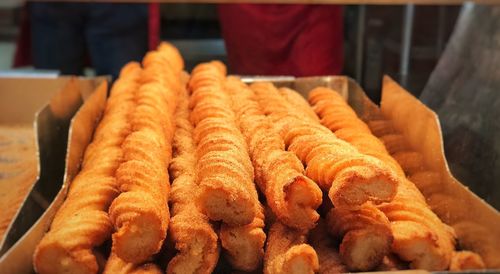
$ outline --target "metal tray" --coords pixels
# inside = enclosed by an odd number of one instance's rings
[[[105,106],[106,87],[100,86],[92,95],[85,99],[83,105],[71,121],[69,128],[69,135],[65,161],[61,160],[58,164],[64,167],[64,177],[53,178],[52,184],[46,184],[52,192],[57,194],[54,200],[34,225],[0,259],[0,273],[32,273],[32,255],[36,245],[48,228],[55,213],[65,198],[69,182],[78,171],[82,155],[91,138],[96,125]],[[342,76],[330,76],[297,78],[285,76],[277,77],[241,76],[243,81],[249,83],[257,81],[270,81],[280,87],[289,87],[306,96],[311,89],[318,86],[330,87],[340,92],[359,116],[365,119],[382,116],[382,111],[378,106],[371,102],[359,85],[352,79]],[[478,239],[478,243],[491,247],[500,242],[500,236],[494,224],[500,224],[500,217],[498,213],[458,182],[452,181],[449,186],[460,191],[478,212],[468,217],[477,227],[481,227],[481,231],[487,235],[486,242],[482,235],[476,235],[470,230],[465,229],[459,236],[464,234],[468,237],[467,241],[474,241]],[[436,119],[432,127],[432,137],[441,138],[439,124]],[[44,142],[41,151],[49,151],[58,146],[51,142]],[[460,272],[463,273],[496,273],[495,269],[475,272]],[[443,172],[447,172],[450,178],[454,179],[447,169],[446,161],[444,160]],[[437,141],[435,151],[442,151],[442,143]],[[408,103],[410,108],[419,102],[415,99]],[[428,273],[427,271],[413,270],[412,273]],[[445,220],[457,221],[456,219],[439,216]],[[456,212],[450,212],[446,213],[453,216],[461,214]],[[44,117],[43,111],[50,111],[45,108],[39,115]],[[18,229],[14,223],[14,230]],[[32,206],[27,203],[26,207]]]
[[[67,188],[67,183],[77,173],[82,154],[90,139],[97,121],[104,107],[107,91],[106,77],[91,78],[61,77],[54,79],[0,79],[1,104],[5,104],[0,109],[6,112],[1,116],[3,124],[18,125],[26,129],[33,128],[36,148],[35,162],[36,173],[31,184],[31,189],[27,192],[25,197],[20,197],[24,201],[12,219],[3,238],[0,243],[0,273],[23,273],[32,271],[31,259],[34,248],[48,227],[56,210],[64,199]]]

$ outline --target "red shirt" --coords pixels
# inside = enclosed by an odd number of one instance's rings
[[[297,76],[328,75],[341,73],[343,62],[343,26],[342,7],[331,5],[288,5],[266,4],[220,4],[218,8],[223,36],[225,40],[229,61],[230,70],[234,73],[252,75],[290,75]]]

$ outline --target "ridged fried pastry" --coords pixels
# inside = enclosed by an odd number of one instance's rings
[[[153,263],[147,263],[138,265],[131,263],[126,262],[121,259],[112,251],[107,261],[104,269],[103,274],[161,274],[162,272],[158,266]]]
[[[327,228],[324,220],[320,220],[317,225],[314,229],[310,231],[309,238],[309,242],[316,252],[318,257],[319,263],[319,268],[318,273],[323,274],[329,274],[344,273],[348,272],[347,267],[341,261],[339,252],[335,244],[334,240],[327,232]]]
[[[306,175],[319,184],[320,187],[329,192],[329,196],[336,207],[360,205],[367,201],[378,203],[391,200],[396,190],[397,182],[395,174],[380,161],[372,157],[361,154],[358,150],[348,143],[337,138],[329,129],[302,117],[281,97],[275,87],[269,83],[254,83],[252,87],[263,110],[270,118],[288,146],[287,150],[295,153],[306,167]]]
[[[476,253],[469,251],[456,251],[452,256],[450,265],[449,270],[452,271],[476,270],[482,269],[486,268],[485,264],[481,257]]]
[[[306,235],[302,232],[289,228],[279,222],[275,222],[271,227],[268,233],[268,241],[267,239],[264,261],[264,274],[293,273],[314,273],[318,271],[319,267],[318,257],[315,251],[310,245],[306,243],[307,239]]]
[[[113,88],[102,119],[94,135],[94,139],[85,153],[81,170],[71,183],[67,198],[56,214],[49,230],[38,245],[34,254],[34,267],[36,272],[43,273],[97,273],[98,269],[97,261],[92,249],[98,246],[111,236],[113,227],[107,212],[109,206],[118,193],[117,183],[114,174],[121,162],[123,156],[120,147],[131,128],[127,121],[128,116],[135,105],[131,92],[138,87],[138,81],[141,70],[137,63],[129,63],[122,70],[119,78]]]
[[[263,230],[264,226],[264,215],[263,210],[260,209],[253,221],[249,224],[241,226],[230,226],[222,223],[219,234],[222,247],[223,248],[228,261],[234,269],[240,270],[248,272],[256,270],[261,265],[264,254],[264,244],[266,239],[266,235]]]
[[[354,116],[350,118],[350,123],[334,132],[345,131],[337,136],[342,136],[363,152],[374,156],[383,161],[399,175],[399,182],[396,196],[392,201],[378,206],[391,222],[391,227],[394,239],[391,249],[402,259],[411,262],[410,267],[432,270],[442,270],[448,267],[454,247],[454,234],[451,228],[444,224],[439,219],[430,209],[423,196],[413,184],[407,180],[397,163],[391,158],[387,152],[399,152],[405,150],[406,146],[403,137],[397,134],[386,135],[382,139],[388,151],[381,150],[380,144],[373,140],[373,136],[364,132],[353,134],[361,127],[355,124],[365,124],[353,114]],[[318,104],[322,103],[322,108],[328,108],[328,104],[332,108],[350,108],[338,95],[335,91],[323,88],[318,88],[310,92],[312,97],[320,97],[322,100],[314,100]],[[338,119],[337,117],[327,115],[323,116],[320,114],[321,121]],[[349,134],[345,133],[349,128],[353,132]],[[410,162],[408,166],[416,166]]]
[[[197,183],[200,188],[200,195],[198,199],[198,204],[201,211],[214,221],[221,220],[228,225],[239,226],[251,223],[254,219],[260,205],[253,180],[253,169],[244,138],[241,134],[236,123],[234,113],[231,108],[231,99],[223,88],[225,77],[225,68],[222,63],[216,61],[200,64],[193,70],[189,85],[192,95],[190,105],[192,106],[191,121],[195,124],[194,137],[197,147]],[[213,92],[217,96],[210,96]]]
[[[175,128],[173,116],[176,107],[178,93],[181,87],[181,71],[169,62],[181,56],[169,58],[174,52],[162,49],[148,53],[143,60],[144,69],[141,75],[141,85],[134,93],[135,108],[129,117],[132,131],[126,138],[122,145],[124,161],[117,170],[116,175],[118,185],[121,193],[110,206],[109,213],[116,231],[113,235],[113,248],[117,256],[125,261],[138,264],[145,261],[151,256],[159,251],[166,236],[169,221],[168,198],[170,189],[167,168],[172,156],[171,144]]]
[[[297,110],[301,112],[314,121],[319,121],[319,119],[315,112],[312,109],[306,100],[300,94],[295,91],[288,88],[281,88],[280,87],[279,92],[284,99],[289,103]]]
[[[239,127],[247,142],[255,171],[255,180],[261,191],[265,196],[268,204],[274,213],[282,223],[297,229],[308,230],[312,228],[320,216],[316,211],[322,200],[322,192],[315,183],[304,175],[304,169],[299,159],[292,153],[286,151],[283,141],[271,122],[261,111],[258,104],[255,100],[253,91],[236,78],[229,78],[226,82],[226,90],[232,95],[233,108],[238,118]]]
[[[354,271],[368,271],[373,269],[379,265],[385,256],[389,254],[393,238],[390,223],[386,216],[373,205],[367,203],[356,209],[351,209],[333,208],[327,216],[328,228],[333,235],[342,240],[340,247],[340,257],[349,270]]]
[[[176,112],[176,129],[173,142],[174,157],[170,166],[170,173],[173,178],[172,186],[170,195],[171,211],[172,216],[169,226],[169,234],[178,252],[170,261],[167,268],[167,273],[195,273],[199,274],[206,273],[212,273],[218,261],[220,249],[217,235],[209,221],[207,216],[199,212],[195,204],[195,201],[198,194],[198,187],[195,182],[196,173],[195,168],[196,164],[195,147],[192,136],[193,127],[189,121],[188,95],[185,90],[180,95],[179,102]]]

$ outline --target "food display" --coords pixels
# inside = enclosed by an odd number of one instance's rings
[[[228,76],[224,64],[214,61],[200,64],[188,75],[183,72],[184,66],[180,53],[168,43],[162,43],[158,49],[147,54],[141,64],[133,62],[126,65],[112,88],[103,116],[84,155],[80,172],[71,183],[67,197],[34,253],[34,270],[40,273],[232,273],[240,271],[258,273],[339,273],[353,271],[382,271],[407,269],[446,270],[481,269],[487,267],[479,254],[459,247],[453,228],[445,224],[431,209],[422,193],[432,187],[437,175],[426,169],[422,155],[409,149],[402,136],[391,125],[390,120],[375,119],[365,123],[337,91],[320,86],[310,91],[308,101],[290,88],[278,87],[268,82],[258,82],[248,85],[235,76]]]

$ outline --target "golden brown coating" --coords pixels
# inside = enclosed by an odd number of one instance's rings
[[[300,161],[295,154],[286,151],[283,141],[271,122],[260,109],[252,90],[236,78],[229,78],[226,82],[226,90],[232,95],[233,107],[236,114],[240,129],[246,139],[255,171],[255,181],[264,195],[271,209],[281,222],[293,228],[307,230],[312,229],[319,217],[316,209],[321,205],[322,197],[321,191],[315,183],[304,175],[304,169]]]
[[[358,130],[365,125],[352,111],[349,122],[341,129],[334,128],[336,135],[351,143],[362,152],[373,156],[384,162],[399,175],[399,182],[396,195],[392,201],[379,205],[379,209],[385,214],[391,223],[394,239],[391,250],[404,260],[409,261],[412,268],[419,268],[431,270],[442,270],[448,268],[455,241],[452,229],[440,221],[438,217],[431,211],[424,198],[412,182],[407,180],[397,161],[390,157],[389,153],[401,153],[407,148],[403,136],[398,134],[385,135],[381,138],[388,150],[383,149],[373,136],[363,130]],[[319,113],[320,118],[324,121],[337,120],[337,117],[329,115],[326,109],[331,108],[351,108],[338,95],[335,91],[319,87],[311,92],[311,96],[316,96],[315,104],[321,104],[323,115]],[[407,170],[418,171],[423,164],[414,155],[404,152]]]
[[[310,231],[309,238],[309,242],[316,252],[318,257],[319,263],[319,268],[318,273],[323,274],[327,274],[344,273],[349,272],[347,268],[342,262],[340,258],[339,252],[335,244],[334,240],[327,232],[327,228],[324,220],[320,220],[317,225],[314,229]]]
[[[132,127],[132,132],[126,138],[121,147],[123,154],[123,160],[116,172],[116,178],[121,194],[114,200],[109,209],[109,214],[115,228],[113,236],[113,249],[122,260],[138,264],[145,261],[159,251],[166,236],[169,221],[168,198],[170,188],[167,168],[172,156],[171,144],[175,128],[173,115],[176,108],[178,93],[181,87],[181,71],[170,64],[169,56],[177,53],[163,49],[150,52],[146,55],[143,61],[144,69],[141,75],[141,86],[134,93],[135,108],[129,116],[129,121]]]
[[[228,225],[239,226],[251,223],[254,219],[260,205],[255,187],[252,163],[248,154],[247,146],[243,137],[237,126],[234,113],[231,108],[231,99],[223,88],[225,77],[225,68],[221,62],[215,62],[199,64],[193,71],[189,84],[192,95],[190,105],[192,106],[191,121],[195,124],[194,139],[197,146],[197,172],[196,179],[200,189],[200,194],[198,200],[198,205],[201,211],[214,221],[221,220]]]
[[[448,270],[453,271],[476,270],[485,269],[486,265],[480,256],[476,253],[469,251],[457,251],[452,255],[450,266]]]
[[[398,258],[397,256],[391,253],[383,258],[382,262],[380,264],[375,270],[376,271],[392,271],[405,270],[409,268],[407,263]]]
[[[367,271],[372,270],[380,264],[385,256],[389,254],[391,245],[393,240],[390,223],[386,216],[372,204],[366,203],[361,206],[357,209],[351,209],[333,208],[327,216],[328,228],[332,235],[342,240],[340,247],[340,257],[349,270],[354,271]]]
[[[128,117],[135,106],[132,93],[138,86],[138,81],[141,70],[137,63],[129,63],[122,70],[119,78],[112,89],[102,120],[97,128],[92,142],[85,153],[80,173],[72,181],[66,200],[56,214],[49,230],[38,245],[34,254],[34,269],[40,273],[98,273],[98,264],[93,249],[109,238],[113,230],[113,226],[107,212],[109,206],[118,193],[118,186],[114,175],[123,158],[121,147],[126,135],[131,131],[131,126],[127,123]]]
[[[307,164],[306,175],[319,184],[322,189],[329,192],[329,196],[336,207],[360,205],[367,201],[378,203],[391,200],[395,193],[397,184],[396,175],[380,161],[375,158],[361,154],[358,150],[348,143],[337,138],[329,129],[310,119],[304,119],[302,114],[296,111],[284,100],[271,83],[253,83],[252,87],[263,110],[271,119],[283,138],[288,150],[295,153],[305,166]]]
[[[310,245],[306,243],[307,237],[304,233],[287,227],[279,222],[275,222],[271,227],[268,233],[268,241],[267,239],[264,261],[264,274],[285,273],[314,273],[318,271],[319,267],[318,257],[315,251]]]
[[[171,210],[172,217],[169,226],[169,234],[178,252],[170,261],[167,268],[167,273],[212,273],[218,261],[220,249],[217,235],[209,221],[207,216],[199,212],[195,205],[195,201],[198,194],[198,188],[195,182],[196,173],[195,168],[196,164],[195,147],[192,136],[193,127],[189,121],[188,96],[185,89],[180,95],[179,101],[176,112],[176,130],[174,135],[173,144],[174,157],[172,161],[169,169],[173,179],[170,196]]]
[[[280,95],[297,110],[301,112],[314,121],[319,121],[319,119],[315,112],[313,111],[311,107],[302,95],[291,89],[287,88],[283,87],[285,88],[280,88],[279,91]]]
[[[250,272],[258,269],[261,265],[264,254],[264,244],[266,239],[266,235],[263,230],[264,226],[264,213],[262,208],[251,223],[243,226],[230,226],[222,223],[219,234],[222,247],[223,248],[228,261],[234,269]]]
[[[162,272],[158,266],[153,263],[146,263],[138,265],[131,263],[126,262],[121,259],[112,251],[107,261],[104,269],[103,274],[161,274]]]

